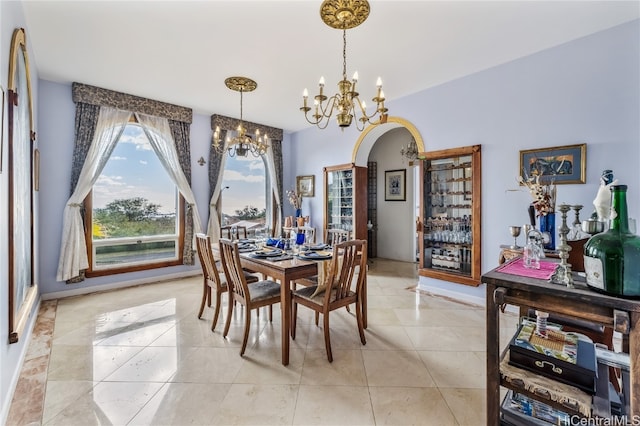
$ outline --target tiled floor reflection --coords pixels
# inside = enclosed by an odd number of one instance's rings
[[[273,323],[268,322],[267,310],[254,314],[245,358],[238,355],[244,326],[241,311],[234,312],[228,339],[222,339],[227,297],[223,296],[223,309],[215,333],[210,330],[213,309],[207,307],[203,320],[196,319],[201,295],[201,277],[196,277],[59,300],[45,303],[39,332],[28,350],[39,365],[23,373],[8,420],[9,425],[123,425],[304,424],[358,424],[485,425],[485,340],[484,309],[412,291],[417,283],[416,265],[376,259],[369,268],[369,326],[366,332],[367,345],[361,346],[354,316],[343,310],[331,314],[331,332],[334,363],[327,362],[321,325],[315,326],[312,313],[300,306],[296,339],[291,344],[290,364],[285,367],[280,362],[280,311],[275,306]],[[505,337],[511,334],[515,326],[515,316],[506,314]]]

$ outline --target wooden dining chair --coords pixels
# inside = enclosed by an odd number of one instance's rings
[[[221,238],[225,238],[234,241],[242,238],[245,239],[247,238],[247,230],[246,226],[227,225],[221,227]],[[243,268],[247,274],[252,274],[257,273],[250,269]],[[267,278],[263,274],[263,280]]]
[[[242,239],[247,239],[247,230],[246,226],[231,225],[221,226],[221,237],[226,238],[231,240]]]
[[[324,237],[324,243],[332,247],[342,242],[346,241],[350,239],[350,233],[348,230],[336,229],[326,229]],[[307,277],[296,281],[296,283],[305,286],[310,286],[317,285],[318,281],[318,277],[316,274],[315,276]],[[316,325],[318,325],[319,317],[319,313],[316,311],[315,320]],[[350,312],[349,306],[346,306],[347,311]]]
[[[324,291],[318,291],[318,286],[309,286],[292,292],[292,322],[291,329],[292,339],[295,339],[297,316],[297,307],[299,303],[323,315],[323,323],[325,346],[329,362],[333,361],[330,339],[330,312],[355,303],[357,324],[361,342],[364,346],[366,342],[364,331],[363,302],[362,297],[366,283],[367,240],[349,240],[333,246],[333,258],[331,267],[322,284]]]
[[[351,239],[350,231],[341,229],[326,229],[324,236],[324,243],[333,246],[337,244]]]
[[[198,317],[200,320],[204,311],[205,303],[210,307],[212,302],[212,289],[215,289],[216,295],[213,320],[211,330],[214,330],[219,316],[222,294],[228,291],[227,281],[224,272],[220,272],[214,256],[209,236],[202,233],[196,234],[197,248],[198,255],[203,273],[203,292]],[[254,283],[259,280],[257,276],[245,272],[245,280],[249,283]]]
[[[223,338],[227,336],[235,303],[231,303],[232,300],[245,306],[245,319],[243,343],[240,352],[241,357],[244,354],[247,344],[251,320],[251,311],[264,306],[269,306],[269,320],[272,321],[272,305],[280,302],[280,285],[274,281],[270,280],[261,280],[248,286],[242,267],[237,242],[226,239],[220,239],[219,243],[220,247],[220,252],[225,275],[230,288],[230,298],[228,306],[228,313],[223,334]]]

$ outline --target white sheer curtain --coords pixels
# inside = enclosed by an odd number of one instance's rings
[[[192,247],[196,249],[195,240],[195,234],[202,232],[202,227],[196,204],[195,197],[183,171],[181,166],[169,124],[168,119],[164,118],[135,113],[136,118],[145,131],[151,145],[165,169],[175,184],[189,206],[193,216],[194,232],[194,236],[192,240]]]
[[[282,231],[281,205],[281,201],[279,198],[279,194],[277,184],[277,179],[275,171],[275,163],[273,151],[270,145],[265,156],[266,159],[267,171],[269,173],[271,186],[271,190],[275,198],[275,202],[272,208],[272,214],[274,219],[275,227],[273,235],[280,236]]]
[[[225,167],[227,156],[225,151],[222,156],[222,160],[220,165],[219,174],[217,178],[217,183],[209,203],[209,216],[208,220],[207,233],[210,237],[212,241],[218,241],[221,235],[221,231],[219,218],[221,213],[218,211],[219,205],[219,199],[222,189],[222,184]]]
[[[96,127],[94,139],[88,152],[75,189],[66,204],[63,216],[63,230],[57,276],[57,281],[65,281],[79,275],[80,271],[89,268],[83,221],[80,211],[84,200],[92,188],[109,158],[132,113],[128,111],[123,111],[108,107],[101,107]]]

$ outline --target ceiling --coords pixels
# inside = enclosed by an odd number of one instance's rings
[[[32,61],[37,67],[40,78],[61,83],[79,82],[189,107],[199,114],[218,114],[240,118],[240,94],[226,89],[224,78],[236,75],[250,77],[259,84],[255,91],[244,95],[244,119],[293,132],[309,127],[299,110],[304,87],[314,96],[320,75],[326,78],[325,91],[333,95],[342,72],[342,32],[324,25],[319,16],[320,1],[302,0],[274,1],[215,0],[187,1],[83,1],[25,0],[23,4],[28,29],[27,38],[33,49]],[[359,72],[359,92],[372,108],[376,77],[382,76],[388,106],[393,116],[393,100],[640,17],[640,1],[518,1],[426,1],[372,0],[370,17],[360,26],[347,31],[347,76]]]

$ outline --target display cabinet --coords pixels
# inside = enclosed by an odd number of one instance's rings
[[[420,275],[477,287],[480,283],[481,269],[481,217],[481,149],[480,145],[466,147],[449,149],[424,153],[420,162],[422,180],[421,185],[422,199],[418,227],[420,251]]]
[[[324,192],[325,196],[324,203],[324,229],[344,229],[351,232],[352,238],[359,239],[367,239],[367,168],[350,164],[324,167]]]

